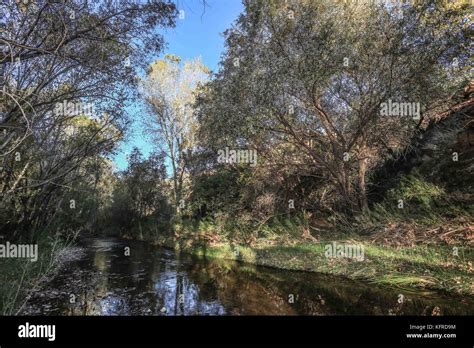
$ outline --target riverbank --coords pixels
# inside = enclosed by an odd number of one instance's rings
[[[340,240],[288,246],[263,246],[250,248],[240,246],[236,248],[228,245],[220,245],[207,248],[203,247],[195,249],[194,253],[208,257],[216,257],[239,260],[260,265],[292,270],[298,270],[345,276],[351,279],[362,280],[384,285],[396,286],[402,288],[417,288],[441,290],[461,294],[474,294],[472,258],[472,253],[466,248],[458,250],[462,256],[454,257],[450,248],[427,246],[403,248],[380,247],[372,244],[350,241]],[[364,259],[326,256],[327,246],[332,245],[360,245],[364,251]]]
[[[180,234],[179,238],[158,238],[151,242],[156,245],[170,247],[180,251],[208,258],[216,258],[240,261],[258,265],[296,271],[305,271],[336,275],[377,284],[397,287],[404,291],[419,289],[439,290],[460,295],[474,295],[474,285],[472,281],[474,274],[474,255],[470,247],[461,245],[455,246],[424,244],[413,246],[400,246],[378,245],[369,240],[361,238],[353,238],[321,239],[316,241],[306,242],[298,241],[291,244],[280,244],[272,245],[263,240],[250,246],[228,243],[204,243],[200,235]],[[345,246],[354,247],[353,251],[363,251],[363,257],[347,257],[343,255]],[[342,251],[338,254],[339,246]]]
[[[37,241],[38,253],[38,259],[33,262],[28,259],[20,258],[4,258],[0,259],[0,267],[2,271],[0,273],[0,315],[18,315],[22,310],[24,305],[32,293],[39,290],[53,278],[61,268],[65,264],[84,256],[84,250],[72,245],[74,239],[64,240],[57,238],[41,238]]]

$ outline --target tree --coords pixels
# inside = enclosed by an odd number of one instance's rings
[[[402,5],[373,3],[328,3],[323,1],[273,2],[256,1],[245,3],[246,9],[233,28],[226,33],[227,52],[221,64],[221,70],[198,99],[197,110],[203,145],[213,149],[229,146],[247,146],[258,150],[260,165],[268,166],[272,179],[293,171],[300,177],[313,177],[328,183],[319,195],[321,199],[335,197],[333,205],[351,212],[367,209],[367,178],[371,168],[375,166],[384,158],[402,151],[418,127],[437,110],[448,107],[452,102],[452,96],[466,81],[467,4],[454,6],[428,1]],[[413,106],[411,114],[383,115],[382,105],[393,102],[419,106],[418,113]]]
[[[163,230],[167,229],[170,218],[170,209],[165,195],[168,189],[166,182],[166,167],[164,162],[165,156],[163,153],[151,153],[148,159],[144,159],[138,148],[134,148],[129,157],[129,164],[126,170],[120,173],[115,184],[110,206],[109,205],[108,227],[113,226],[128,234],[132,232],[137,225],[140,233],[140,237],[143,237],[143,231],[142,226],[149,222],[153,224],[153,227],[160,226]]]
[[[136,82],[135,69],[144,68],[147,56],[160,50],[163,44],[162,36],[156,33],[156,28],[174,25],[176,9],[172,3],[157,0],[144,3],[128,0],[118,2],[52,1],[37,0],[26,2],[12,1],[2,2],[0,9],[3,16],[0,22],[0,67],[2,74],[0,129],[0,204],[7,206],[12,212],[6,220],[0,221],[0,227],[5,234],[29,231],[32,238],[39,227],[52,216],[67,192],[81,179],[84,168],[91,161],[108,156],[124,132],[128,121],[123,107],[135,93]],[[79,130],[78,134],[70,133],[71,129]]]
[[[162,59],[155,61],[148,69],[146,78],[141,85],[141,93],[149,109],[149,113],[146,120],[147,128],[155,140],[159,148],[163,150],[171,165],[171,173],[173,185],[173,203],[176,210],[182,198],[184,177],[187,165],[187,159],[196,146],[194,137],[197,130],[197,123],[194,116],[193,104],[195,99],[195,90],[208,79],[210,72],[199,58],[181,63],[181,59],[177,56],[168,54]]]

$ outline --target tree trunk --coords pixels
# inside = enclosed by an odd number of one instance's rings
[[[361,158],[363,159],[359,159],[359,171],[358,175],[359,185],[359,202],[361,211],[365,211],[368,210],[368,205],[366,189],[366,180],[367,162],[367,158]]]
[[[340,184],[340,192],[342,196],[345,205],[344,210],[353,215],[357,210],[357,202],[354,202],[353,192],[350,177],[349,171],[345,164],[340,165],[340,180],[339,178]]]

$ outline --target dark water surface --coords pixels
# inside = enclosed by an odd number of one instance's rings
[[[87,254],[79,260],[68,263],[50,283],[48,289],[39,291],[32,295],[22,313],[36,315],[430,315],[438,310],[443,315],[465,315],[474,313],[474,301],[472,297],[465,298],[438,293],[387,288],[339,277],[314,273],[279,270],[231,261],[207,260],[193,256],[176,253],[170,249],[155,247],[143,242],[106,238],[95,238],[82,241]],[[125,256],[125,247],[130,247],[130,256]]]

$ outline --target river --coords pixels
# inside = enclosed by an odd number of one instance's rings
[[[85,251],[84,256],[63,266],[46,287],[32,294],[21,313],[33,315],[431,315],[436,312],[445,315],[466,315],[474,313],[474,300],[470,297],[462,297],[428,291],[389,288],[329,275],[305,272],[281,270],[226,260],[210,260],[190,255],[180,254],[171,249],[153,246],[143,242],[109,238],[89,238],[80,242]],[[125,255],[129,249],[130,255]]]

